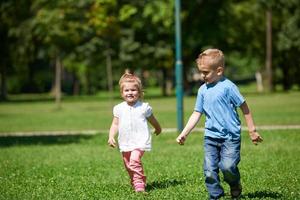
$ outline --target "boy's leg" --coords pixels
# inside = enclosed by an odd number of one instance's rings
[[[125,167],[129,175],[131,184],[133,187],[133,173],[131,169],[130,168],[130,162],[131,152],[122,152],[122,156],[124,164]]]
[[[224,176],[224,180],[230,185],[232,186],[237,185],[240,183],[240,175],[238,167],[238,163],[240,162],[240,140],[229,140],[231,139],[227,140],[222,144],[221,151],[220,156],[221,154],[220,168]]]
[[[136,149],[131,152],[130,161],[129,165],[133,175],[133,184],[135,188],[136,191],[145,191],[146,181],[146,177],[144,174],[144,172],[142,164],[141,159],[144,153],[144,151],[137,149]]]
[[[205,182],[211,199],[217,199],[224,195],[224,191],[221,185],[220,184],[220,179],[218,174],[219,170],[219,167],[218,167],[220,159],[220,150],[221,142],[213,138],[205,137],[204,142],[204,150],[205,154],[204,163],[204,168]]]
[[[221,157],[220,168],[224,176],[224,180],[230,185],[231,192],[231,196],[235,198],[241,195],[242,189],[242,187],[240,183],[240,173],[238,168],[238,164],[240,160],[240,147],[241,141],[239,140],[231,140],[229,139],[224,142],[221,149]]]

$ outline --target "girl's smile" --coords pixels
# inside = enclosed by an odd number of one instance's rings
[[[132,82],[125,82],[123,86],[122,93],[122,95],[121,93],[123,99],[129,104],[127,105],[133,105],[139,100],[140,96],[138,88],[136,84]]]

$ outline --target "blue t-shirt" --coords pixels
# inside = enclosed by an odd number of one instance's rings
[[[236,108],[238,107],[245,101],[243,97],[240,93],[236,85],[225,77],[224,77],[216,83],[208,84],[204,84],[199,88],[195,105],[195,111],[205,114],[206,118],[205,125],[205,136],[216,138],[221,138],[226,139],[230,138],[235,139],[240,139],[241,127],[241,123]]]

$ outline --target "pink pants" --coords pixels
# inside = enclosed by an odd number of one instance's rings
[[[144,153],[145,152],[139,149],[135,149],[135,150],[127,152],[122,152],[122,155],[125,167],[128,172],[129,175],[131,180],[131,184],[137,192],[141,191],[145,191],[146,180],[146,176],[144,174],[143,167],[141,161],[141,159]]]

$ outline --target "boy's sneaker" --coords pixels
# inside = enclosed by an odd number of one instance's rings
[[[210,196],[209,199],[210,200],[218,200],[225,196],[225,194],[223,193],[219,195],[220,196],[214,197]]]
[[[242,186],[239,182],[239,184],[234,186],[230,186],[231,197],[234,199],[236,199],[240,197],[242,192]]]

